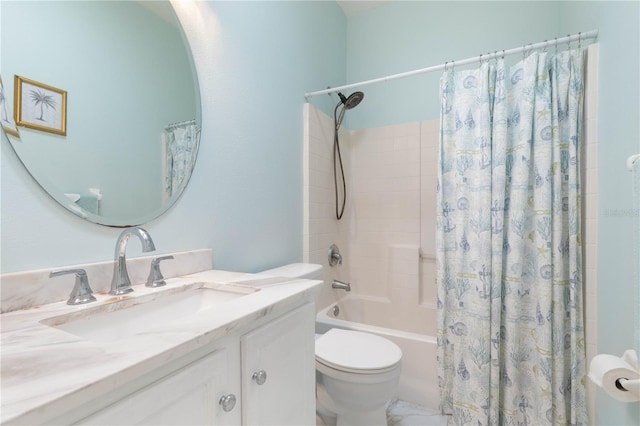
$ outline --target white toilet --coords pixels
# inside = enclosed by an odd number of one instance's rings
[[[316,379],[317,412],[327,425],[331,424],[356,426],[386,425],[386,405],[396,392],[400,371],[402,351],[396,344],[382,337],[368,333],[335,328],[322,335],[317,335],[315,352],[316,364]],[[266,275],[295,278],[322,279],[322,265],[297,263],[261,272]]]

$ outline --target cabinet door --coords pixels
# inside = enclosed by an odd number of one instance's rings
[[[313,303],[309,303],[241,337],[242,370],[242,420],[244,425],[315,425],[315,339],[314,335],[315,309]],[[267,373],[263,384],[259,384],[260,372]]]
[[[188,365],[82,420],[79,424],[122,425],[199,425],[240,424],[240,406],[226,413],[218,403],[226,388],[236,386],[229,386],[227,350],[222,349],[204,357]]]

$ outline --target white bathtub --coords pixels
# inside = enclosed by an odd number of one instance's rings
[[[363,298],[356,295],[349,295],[336,302],[318,312],[316,319],[316,333],[324,333],[332,328],[338,328],[368,332],[382,336],[396,343],[401,349],[403,353],[401,374],[398,389],[397,398],[435,410],[439,410],[439,398],[436,357],[436,338],[430,335],[381,327],[387,319],[399,316],[388,312],[389,304],[379,300]],[[435,330],[435,310],[426,307],[425,312],[426,323],[414,318],[412,329]],[[336,305],[339,310],[338,316],[334,316],[333,312]]]

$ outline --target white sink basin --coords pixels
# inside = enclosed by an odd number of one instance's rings
[[[109,302],[79,311],[42,320],[41,323],[97,343],[110,343],[134,337],[141,334],[160,333],[169,326],[174,326],[191,318],[195,315],[213,308],[217,305],[240,298],[258,290],[250,288],[228,285],[224,286],[207,283],[194,283],[183,287],[167,289],[140,296],[130,295],[115,297]]]

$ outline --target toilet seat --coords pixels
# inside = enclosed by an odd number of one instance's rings
[[[402,351],[395,343],[376,335],[363,332],[333,328],[316,340],[316,362],[329,368],[340,371],[358,374],[377,374],[389,372],[398,367],[402,357]]]

